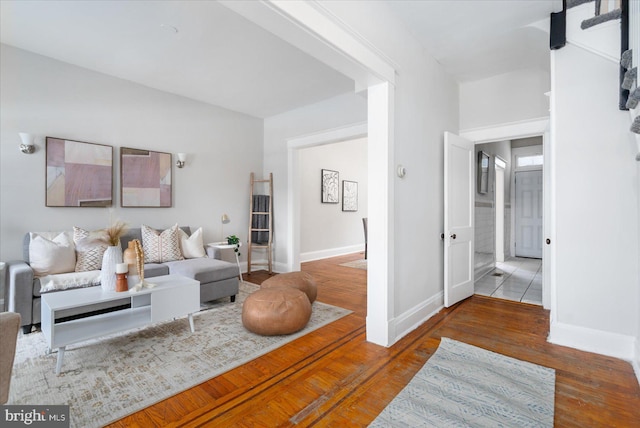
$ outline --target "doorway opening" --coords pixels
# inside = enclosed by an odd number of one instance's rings
[[[543,176],[542,172],[543,148],[543,138],[539,136],[477,144],[475,152],[487,154],[491,160],[490,164],[487,191],[483,193],[477,192],[475,206],[475,275],[474,290],[475,294],[539,305],[543,304],[542,242],[543,238]]]

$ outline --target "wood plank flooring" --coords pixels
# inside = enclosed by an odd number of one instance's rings
[[[410,380],[437,348],[441,337],[445,336],[516,358],[556,369],[555,427],[640,427],[640,389],[630,363],[615,359],[546,343],[550,315],[541,307],[476,296],[448,309],[443,310],[388,349],[366,342],[365,322],[366,312],[366,271],[339,265],[345,262],[363,257],[361,253],[302,264],[302,269],[314,275],[318,284],[318,300],[352,310],[351,314],[244,365],[114,423],[111,427],[156,426],[183,427],[252,427],[323,426],[366,427]],[[265,272],[255,272],[244,279],[259,284],[270,276]]]

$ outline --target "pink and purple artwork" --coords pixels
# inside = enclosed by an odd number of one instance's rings
[[[122,147],[120,151],[121,157],[121,207],[172,207],[172,181],[171,154],[146,150],[127,148]]]
[[[46,207],[103,207],[112,205],[113,193],[113,150],[111,146],[46,137]]]

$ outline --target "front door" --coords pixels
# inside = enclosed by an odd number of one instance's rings
[[[445,132],[444,139],[445,148],[444,185],[444,302],[446,308],[474,294],[474,220],[475,182],[474,143],[452,133]]]
[[[541,170],[535,170],[533,171],[524,171],[515,173],[515,254],[519,257],[542,258],[543,222],[543,174]]]

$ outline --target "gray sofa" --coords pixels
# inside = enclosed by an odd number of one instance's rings
[[[200,302],[206,302],[230,296],[232,303],[239,289],[239,269],[236,264],[216,259],[217,253],[213,247],[205,247],[208,257],[172,261],[158,264],[154,263],[145,264],[144,269],[145,279],[163,275],[176,274],[192,278],[200,282]],[[34,276],[34,272],[29,265],[29,252],[30,236],[28,232],[23,239],[23,256],[24,260],[7,262],[5,283],[7,288],[8,311],[16,312],[21,315],[21,326],[24,333],[29,333],[35,325],[39,324],[41,319],[40,292],[40,279]],[[134,239],[138,239],[142,241],[140,228],[131,228],[121,239],[121,246],[123,250],[127,248],[128,242]],[[130,299],[123,299],[104,305],[96,305],[84,311],[108,311],[128,303]],[[187,234],[191,235],[190,227],[181,227]],[[79,314],[69,312],[63,315],[71,317]]]

